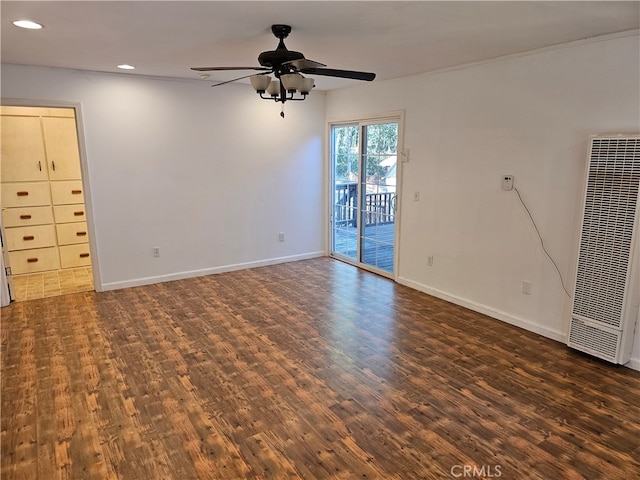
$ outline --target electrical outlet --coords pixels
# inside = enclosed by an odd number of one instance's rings
[[[160,257],[160,248],[158,247],[153,247],[153,257]]]
[[[434,257],[432,256],[428,256],[427,259],[427,266],[433,266]]]
[[[509,191],[513,189],[514,183],[514,176],[512,175],[503,175],[502,178],[502,189],[506,191]]]
[[[280,242],[284,242],[285,240],[285,234],[284,232],[280,232],[278,236],[278,238]]]
[[[413,194],[413,199],[416,203],[417,202],[420,200],[420,191],[414,191]]]
[[[531,295],[532,289],[532,282],[528,281],[523,281],[522,284],[522,293],[527,295]]]

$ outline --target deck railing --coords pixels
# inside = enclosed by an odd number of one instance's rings
[[[334,224],[337,226],[356,226],[358,211],[358,206],[357,183],[352,182],[335,185],[334,208]],[[365,205],[364,218],[365,226],[376,224],[386,224],[395,222],[395,208],[396,196],[395,192],[385,192],[381,193],[367,193],[365,196]]]

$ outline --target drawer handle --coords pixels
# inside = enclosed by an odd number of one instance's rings
[[[28,196],[29,194],[29,192],[27,191],[18,191],[17,194],[17,196]]]
[[[82,190],[80,189],[75,189],[70,192],[73,194],[81,194],[82,192]]]
[[[23,220],[31,219],[33,217],[29,214],[21,214],[19,218]]]
[[[88,253],[83,253],[79,254],[79,257],[82,258],[86,258],[90,256],[90,254]]]
[[[86,236],[87,234],[87,232],[85,231],[80,231],[76,232],[76,235],[79,236]]]
[[[75,211],[74,214],[74,216],[82,216],[84,215],[84,211]]]
[[[32,258],[27,258],[27,262],[29,263],[33,263],[38,262],[38,258],[36,257],[30,257]]]
[[[34,240],[35,237],[32,235],[25,235],[24,237],[23,235],[23,240],[25,241]]]

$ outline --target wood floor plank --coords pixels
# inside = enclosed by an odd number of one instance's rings
[[[2,390],[1,473],[3,479],[177,479],[451,479],[468,467],[480,472],[475,478],[556,479],[616,480],[640,477],[640,373],[586,356],[550,340],[394,283],[328,257],[102,293],[86,292],[11,304],[2,309]]]
[[[21,313],[17,320],[9,325],[2,321],[2,370],[1,374],[2,384],[1,407],[2,417],[1,472],[10,478],[21,479],[32,479],[38,477],[37,418],[37,404],[36,389],[37,375],[35,346],[36,337],[32,322],[27,319],[43,315],[40,306],[23,304],[14,308]]]

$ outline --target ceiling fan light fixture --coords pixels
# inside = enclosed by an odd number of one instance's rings
[[[289,93],[294,93],[298,90],[303,79],[302,75],[298,73],[291,73],[287,74],[284,74],[279,77],[285,89]]]
[[[192,70],[200,72],[213,71],[246,70],[260,71],[263,73],[245,75],[212,85],[213,87],[244,79],[249,78],[253,88],[261,99],[282,103],[282,109],[280,114],[284,119],[284,104],[288,101],[302,101],[307,98],[315,83],[313,78],[305,78],[302,74],[318,75],[367,81],[372,81],[375,77],[375,73],[325,68],[326,65],[306,58],[301,52],[291,51],[286,48],[284,41],[291,31],[291,26],[280,24],[274,24],[271,29],[273,34],[279,41],[275,50],[265,51],[259,54],[258,59],[259,67],[191,67]]]
[[[271,77],[267,75],[262,75],[251,75],[250,79],[252,86],[256,92],[260,94],[266,92],[269,87],[271,83]]]
[[[314,80],[315,79],[311,78],[302,77],[299,84],[298,89],[299,90],[301,94],[305,95],[309,94],[311,90],[314,86]]]
[[[272,80],[269,85],[267,89],[267,93],[272,97],[277,97],[280,93],[280,82],[277,80]]]

